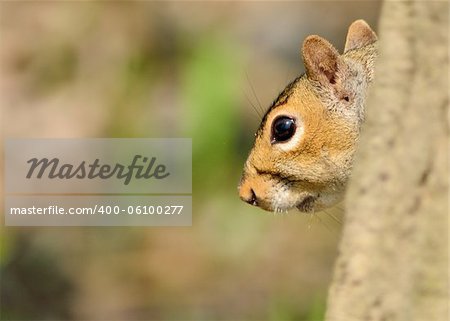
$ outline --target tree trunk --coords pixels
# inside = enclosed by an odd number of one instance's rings
[[[326,321],[443,321],[448,319],[448,167],[448,27],[448,2],[418,1],[387,1],[383,6],[379,28],[379,53],[374,84],[371,89],[366,110],[366,123],[362,132],[352,180],[347,195],[347,215],[333,280],[329,293],[329,298]]]

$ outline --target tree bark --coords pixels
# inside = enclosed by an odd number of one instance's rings
[[[433,1],[388,1],[383,4],[379,29],[379,55],[374,83],[369,94],[366,112],[366,123],[362,131],[352,179],[349,186],[346,203],[346,220],[332,284],[330,288],[326,317],[326,321],[441,321],[448,320],[448,245],[448,106],[448,3]]]

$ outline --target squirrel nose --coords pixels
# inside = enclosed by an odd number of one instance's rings
[[[239,195],[241,199],[242,200],[247,203],[256,206],[258,206],[258,199],[254,191],[249,185],[244,183],[239,186]]]

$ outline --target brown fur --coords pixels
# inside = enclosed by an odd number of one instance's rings
[[[373,66],[376,54],[375,35],[368,25],[359,20],[350,26],[347,38],[347,54],[342,55],[327,41],[317,36],[308,36],[303,45],[302,52],[307,74],[297,79],[287,87],[268,111],[258,131],[254,146],[246,162],[239,189],[240,198],[249,203],[271,211],[283,211],[295,207],[305,212],[322,209],[330,206],[341,199],[350,174],[360,128],[364,115],[364,104],[367,88],[373,77]],[[297,131],[289,142],[272,144],[271,140],[272,122],[279,115],[288,116],[296,120]],[[368,37],[372,33],[375,38]]]
[[[376,34],[372,31],[369,25],[363,20],[357,20],[353,22],[349,28],[346,40],[344,52],[345,53],[351,50],[357,49],[370,44],[376,42],[377,38]]]

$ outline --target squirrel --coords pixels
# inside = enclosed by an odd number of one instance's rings
[[[250,204],[271,212],[284,212],[295,208],[304,213],[319,211],[333,206],[343,199],[347,183],[351,174],[352,165],[361,127],[364,120],[364,109],[368,88],[374,77],[374,66],[377,55],[377,35],[364,20],[356,20],[349,27],[346,39],[344,52],[342,56],[326,39],[316,35],[307,36],[302,45],[302,54],[305,67],[305,73],[288,84],[266,112],[256,133],[254,145],[245,163],[243,173],[238,187],[240,199]]]

